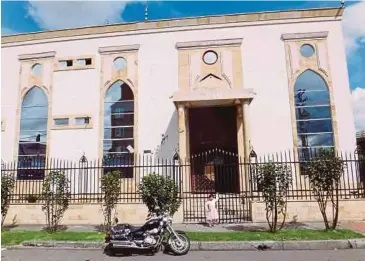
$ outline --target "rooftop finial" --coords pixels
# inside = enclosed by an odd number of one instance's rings
[[[148,1],[146,1],[145,4],[145,21],[149,20],[148,19]]]

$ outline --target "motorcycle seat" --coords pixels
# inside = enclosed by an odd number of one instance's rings
[[[128,227],[131,231],[132,233],[137,231],[141,229],[143,227],[141,226],[137,226],[129,225],[129,227]]]
[[[130,229],[131,232],[134,232],[139,230],[143,227],[141,226],[134,226],[130,224],[124,223],[126,224],[118,224],[117,229],[121,230],[124,229]]]

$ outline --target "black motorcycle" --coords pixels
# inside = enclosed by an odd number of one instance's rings
[[[109,233],[107,233],[105,240],[106,246],[104,250],[107,255],[115,255],[116,249],[125,254],[129,254],[134,250],[144,250],[153,254],[157,253],[163,245],[166,250],[171,252],[176,255],[183,255],[187,254],[190,248],[190,241],[184,231],[175,231],[172,227],[172,218],[163,213],[150,217],[143,226],[139,227],[133,226],[129,224],[118,224],[113,227]],[[117,218],[115,223],[118,223]]]

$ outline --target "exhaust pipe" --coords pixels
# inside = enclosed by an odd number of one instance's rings
[[[120,241],[111,240],[110,243],[110,244],[114,245],[111,247],[116,248],[125,248],[142,249],[149,249],[152,247],[142,247],[138,246],[134,243],[132,243]]]

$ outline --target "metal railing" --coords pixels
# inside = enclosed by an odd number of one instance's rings
[[[105,158],[101,160],[87,160],[85,156],[79,161],[72,161],[35,157],[13,162],[2,162],[1,175],[12,175],[16,181],[11,200],[11,204],[42,203],[41,195],[44,177],[53,171],[63,172],[68,177],[71,196],[71,204],[94,204],[103,202],[103,195],[100,187],[102,175],[111,170],[119,170],[121,174],[121,188],[119,199],[119,203],[142,203],[138,187],[143,177],[151,173],[156,173],[173,179],[180,189],[184,204],[184,210],[187,216],[203,216],[199,212],[203,203],[211,193],[219,192],[225,199],[220,203],[231,207],[225,207],[225,211],[233,213],[237,210],[241,211],[243,205],[250,205],[246,203],[252,199],[262,199],[254,181],[255,167],[269,162],[287,165],[292,171],[292,180],[288,194],[289,200],[314,200],[313,195],[309,186],[308,177],[301,169],[301,164],[309,161],[297,160],[293,152],[283,152],[245,160],[232,153],[225,154],[221,149],[203,154],[198,157],[192,157],[187,160],[161,159],[151,156],[127,154],[122,157]],[[340,182],[339,194],[341,199],[365,198],[365,157],[355,152],[351,153],[338,153],[345,166],[345,169]],[[249,216],[249,210],[245,208],[243,216]]]

